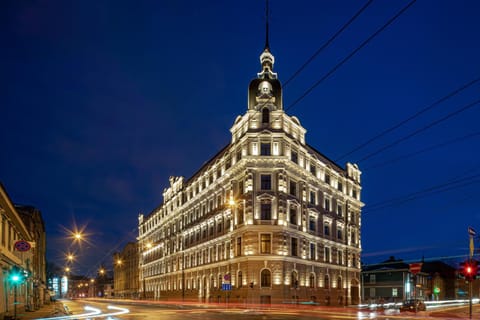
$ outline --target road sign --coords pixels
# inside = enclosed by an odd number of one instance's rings
[[[231,291],[232,289],[232,285],[229,283],[223,283],[222,286],[222,290],[225,291]]]
[[[412,273],[414,275],[418,274],[421,270],[422,266],[423,263],[413,263],[409,264],[409,269],[410,273]]]
[[[468,230],[468,232],[470,236],[474,236],[476,235],[476,231],[471,227],[469,225]]]
[[[229,281],[230,283],[231,278],[230,274],[225,274],[224,277],[224,281],[228,283]]]
[[[30,242],[22,240],[19,240],[15,242],[14,246],[17,251],[26,252],[24,251],[29,251],[31,248]]]

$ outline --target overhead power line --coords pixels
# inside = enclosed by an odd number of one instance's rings
[[[283,90],[287,83],[291,82],[295,78],[304,70],[306,66],[312,62],[320,53],[333,43],[334,40],[353,23],[353,21],[357,19],[360,14],[373,2],[373,0],[368,0],[341,28],[336,31],[337,32],[324,43],[302,66],[295,71],[293,75],[289,77],[287,81],[281,87]],[[260,109],[268,103],[271,102],[271,98],[266,101],[253,113],[248,116],[247,122],[254,116],[258,113]],[[268,13],[267,18],[268,20]]]
[[[374,0],[369,0],[344,24],[341,28],[322,45],[304,64],[291,76],[287,79],[283,85],[283,88],[285,88],[287,84],[300,74],[306,67],[309,64],[325,49],[344,31],[355,21],[358,17]]]
[[[414,114],[403,120],[397,124],[385,130],[359,145],[350,151],[344,154],[334,161],[338,161],[359,150],[363,148],[378,139],[400,127],[421,115],[422,114],[432,109],[447,100],[480,81],[480,77],[475,79],[464,84],[438,100],[426,107],[420,110]]]
[[[315,89],[316,87],[328,78],[335,72],[345,63],[357,53],[364,47],[373,39],[383,31],[399,17],[416,2],[416,0],[412,0],[396,14],[391,18],[381,27],[375,32],[371,35],[365,40],[355,49],[343,59],[321,78],[317,81],[309,88],[299,97],[291,104],[284,110],[286,111],[292,108]]]
[[[448,191],[476,183],[480,183],[480,174],[476,174],[465,177],[453,179],[441,184],[435,185],[419,191],[395,198],[378,202],[371,205],[368,205],[363,213],[367,213],[380,210],[388,207],[397,206],[404,203],[422,198],[430,195]]]
[[[391,143],[384,146],[369,154],[357,161],[357,162],[361,162],[366,160],[394,146],[400,143],[409,139],[414,136],[435,126],[463,112],[475,106],[480,103],[480,98],[470,103],[455,111],[450,113],[443,117],[439,119],[434,121],[427,125],[403,137],[396,140]]]
[[[449,145],[463,141],[473,138],[480,137],[480,131],[472,133],[438,144],[424,148],[420,150],[403,155],[386,161],[362,168],[365,170],[382,167],[393,163],[413,157],[423,153]]]

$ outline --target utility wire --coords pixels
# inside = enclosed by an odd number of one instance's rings
[[[418,129],[411,133],[399,139],[398,139],[391,143],[384,146],[369,154],[357,161],[357,162],[361,162],[366,160],[402,142],[407,140],[412,137],[422,132],[451,118],[452,117],[457,115],[475,106],[480,103],[480,99],[478,99],[447,115],[419,129]]]
[[[287,84],[300,74],[305,68],[309,64],[325,49],[346,29],[347,29],[349,25],[353,23],[358,17],[374,0],[369,0],[344,24],[341,28],[322,45],[304,64],[291,76],[283,83],[283,88],[285,88]]]
[[[452,144],[467,140],[467,139],[474,138],[480,136],[480,131],[478,132],[470,133],[470,134],[462,136],[442,143],[427,147],[423,149],[410,153],[391,159],[386,161],[362,168],[365,170],[382,167],[386,166],[393,163],[413,157],[426,152],[446,146]]]
[[[312,62],[318,55],[320,53],[330,45],[331,45],[336,38],[344,31],[345,31],[350,24],[373,2],[373,0],[368,0],[341,28],[328,40],[324,44],[291,76],[289,78],[281,87],[282,89],[302,72],[308,64]],[[266,104],[272,101],[272,98],[269,98],[267,101],[263,102],[257,110],[248,115],[246,122],[248,123],[252,117],[256,115]],[[278,120],[281,117],[277,117],[274,121]],[[268,20],[268,13],[267,18]]]
[[[480,182],[480,174],[475,174],[463,178],[459,178],[451,180],[447,182],[424,189],[419,191],[395,198],[375,203],[373,205],[369,205],[363,213],[366,213],[374,211],[401,204],[421,198],[430,195],[438,193],[447,191],[458,188],[468,185]]]
[[[329,77],[345,63],[357,53],[364,47],[373,39],[389,26],[391,24],[409,8],[416,2],[416,0],[412,0],[396,14],[391,18],[381,27],[360,44],[359,46],[343,59],[321,78],[316,82],[291,104],[284,110],[287,111],[292,108],[304,98],[309,94],[320,84]]]
[[[403,125],[416,118],[422,114],[432,109],[447,100],[480,81],[480,77],[464,84],[458,88],[454,90],[445,96],[436,101],[430,105],[420,110],[414,114],[403,120],[397,124],[385,130],[359,145],[350,151],[344,154],[334,161],[338,161],[355,152],[363,148],[372,142],[389,133],[393,131]]]

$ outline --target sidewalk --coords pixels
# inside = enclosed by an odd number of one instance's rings
[[[22,308],[21,310],[17,310],[17,315],[16,319],[23,320],[29,320],[47,318],[58,316],[66,315],[67,313],[64,307],[64,305],[61,301],[57,301],[49,304],[43,305],[40,309],[33,311],[26,311]],[[13,320],[13,313],[11,318]]]

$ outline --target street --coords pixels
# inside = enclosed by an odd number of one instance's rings
[[[447,308],[440,310],[412,313],[400,313],[396,310],[389,310],[376,312],[367,310],[360,310],[354,307],[344,308],[309,306],[278,306],[266,308],[261,308],[257,306],[253,308],[245,308],[233,305],[228,307],[215,304],[204,305],[200,304],[181,304],[173,302],[166,302],[122,300],[91,300],[68,300],[64,301],[74,316],[80,317],[85,312],[84,308],[87,306],[99,309],[102,313],[95,317],[89,317],[97,319],[105,318],[114,319],[163,319],[167,320],[188,319],[215,320],[227,317],[237,320],[252,319],[271,320],[269,319],[284,320],[302,319],[307,320],[314,319],[318,320],[327,319],[427,319],[435,318],[440,319],[456,318],[461,319],[468,319],[468,307]],[[477,318],[480,314],[480,307],[475,305],[473,319]],[[118,314],[124,309],[128,309],[128,313]],[[109,309],[108,306],[114,306],[115,309]]]

